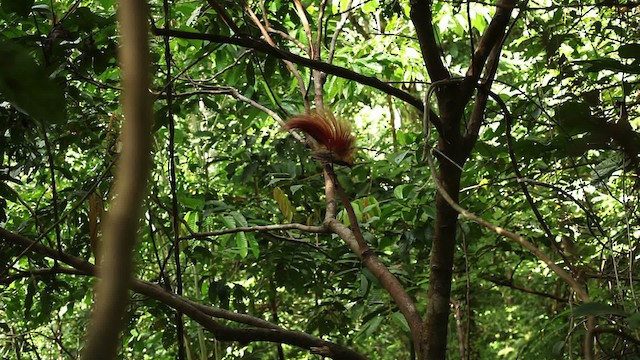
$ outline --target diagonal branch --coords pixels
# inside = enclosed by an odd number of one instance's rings
[[[516,0],[499,0],[496,6],[497,8],[496,12],[479,41],[476,49],[472,57],[471,63],[467,71],[466,76],[461,85],[461,103],[466,103],[473,93],[478,81],[482,75],[482,71],[491,53],[496,45],[501,43],[505,35],[508,24],[513,10],[516,4]]]
[[[311,30],[308,18],[307,19],[306,13],[300,1],[301,0],[293,0],[295,7],[296,11],[301,22],[304,30],[307,37],[308,43],[311,50],[311,54],[309,54],[311,58],[315,59],[316,57],[314,52],[315,48],[314,44]]]
[[[213,8],[225,24],[237,35],[241,34],[241,31],[237,25],[226,12],[224,9],[217,1],[213,0],[207,0],[208,4]]]
[[[410,16],[415,28],[417,37],[419,41],[422,55],[426,67],[430,78],[432,82],[450,78],[451,74],[443,63],[439,45],[437,44],[433,26],[432,9],[432,0],[411,0],[411,5]]]
[[[349,218],[351,229],[350,229],[334,218],[324,220],[330,230],[340,236],[349,247],[354,254],[358,256],[364,266],[372,273],[395,302],[408,324],[412,334],[412,339],[415,346],[418,346],[422,327],[422,319],[416,308],[415,302],[407,292],[396,276],[393,275],[386,266],[382,263],[373,250],[369,248],[364,239],[356,216],[350,201],[337,179],[331,165],[325,165],[325,183],[326,191],[333,194],[337,192]]]
[[[289,330],[248,315],[240,314],[199,304],[167,291],[160,286],[143,280],[132,278],[129,284],[130,289],[137,293],[147,296],[183,313],[201,325],[213,334],[218,341],[236,341],[244,343],[262,341],[288,344],[309,350],[311,353],[324,355],[333,359],[358,360],[364,360],[365,357],[348,348],[299,331]],[[0,240],[24,248],[29,248],[31,252],[43,255],[69,265],[83,273],[95,276],[99,268],[84,260],[63,252],[62,253],[0,227]],[[225,325],[215,320],[211,316],[249,325],[252,327],[236,327]]]
[[[286,66],[296,79],[298,83],[298,87],[300,92],[303,99],[304,104],[306,112],[310,112],[310,105],[308,100],[306,96],[306,90],[304,81],[299,71],[297,70],[292,62],[284,59],[283,60]],[[250,16],[252,20],[260,30],[266,42],[273,48],[277,48],[277,46],[271,37],[266,27],[262,24],[257,16],[253,11],[247,3],[246,9]]]
[[[216,236],[241,232],[264,232],[288,230],[294,229],[312,233],[327,233],[328,229],[324,226],[314,226],[295,223],[288,224],[280,224],[256,226],[238,227],[208,232],[196,233],[181,237],[180,240],[199,239]]]
[[[444,186],[436,175],[437,173],[429,144],[425,153],[437,191],[449,205],[453,209],[461,215],[500,235],[509,239],[525,248],[543,262],[563,280],[577,295],[582,301],[586,303],[590,302],[590,298],[587,292],[579,282],[570,274],[561,267],[556,264],[553,260],[527,239],[508,230],[498,226],[461,207],[449,194]],[[430,131],[430,124],[427,118],[424,120],[427,125],[427,134],[426,138],[429,139]],[[434,88],[430,88],[425,98],[427,104]]]
[[[170,29],[157,28],[153,30],[155,36],[163,36],[168,35],[174,37],[188,39],[195,39],[219,43],[223,43],[235,45],[253,49],[269,55],[330,74],[346,79],[355,81],[361,84],[373,87],[385,93],[393,96],[411,105],[422,112],[425,107],[420,99],[400,89],[394,87],[386,83],[375,77],[366,76],[353,71],[346,68],[307,58],[276,48],[263,41],[245,37],[230,37],[213,34],[206,34]],[[432,119],[437,119],[436,114],[431,111]]]

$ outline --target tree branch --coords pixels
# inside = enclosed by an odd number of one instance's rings
[[[501,43],[504,37],[511,15],[517,0],[499,0],[497,6],[496,12],[479,41],[464,80],[461,85],[461,91],[462,103],[466,103],[471,96],[481,75],[490,54],[496,45]]]
[[[410,16],[415,28],[417,37],[419,42],[423,59],[431,81],[433,82],[445,79],[450,78],[451,74],[444,64],[442,60],[440,48],[436,41],[431,10],[432,0],[411,0],[411,5]]]
[[[346,79],[355,81],[361,84],[373,87],[385,93],[393,96],[409,104],[421,111],[425,108],[421,100],[402,90],[394,87],[384,82],[377,78],[363,75],[342,67],[320,61],[309,59],[274,47],[263,41],[254,39],[247,37],[230,37],[212,34],[206,34],[169,29],[154,29],[154,35],[159,36],[169,36],[187,39],[194,39],[208,41],[216,43],[225,43],[253,49],[274,57],[285,60]],[[433,119],[437,118],[437,115],[431,111]]]
[[[552,299],[556,301],[564,303],[569,303],[568,299],[564,298],[551,294],[528,288],[522,286],[516,285],[511,281],[497,278],[489,277],[483,277],[481,278],[492,283],[498,286],[505,286],[515,290],[547,298]]]
[[[289,224],[285,224],[256,226],[240,227],[209,232],[197,233],[181,237],[180,240],[200,239],[209,237],[241,232],[261,232],[281,230],[288,230],[295,229],[307,232],[316,233],[326,233],[330,231],[324,226],[312,226],[296,223]]]
[[[261,319],[199,304],[167,291],[158,285],[134,278],[130,280],[129,285],[130,289],[137,293],[147,296],[183,313],[201,325],[213,334],[218,341],[237,341],[243,343],[261,341],[267,341],[277,343],[283,343],[307,349],[312,353],[324,355],[334,359],[355,360],[363,360],[367,358],[354,351],[345,347],[299,331],[285,329]],[[69,265],[83,273],[95,276],[101,269],[86,261],[63,252],[62,253],[7,230],[0,227],[0,239],[7,242],[23,248],[28,248],[33,252],[43,255]],[[253,326],[241,328],[224,325],[209,316],[217,317]]]
[[[306,89],[304,81],[299,71],[294,67],[292,62],[285,59],[283,59],[286,66],[296,79],[298,83],[298,87],[306,110],[308,113],[310,110],[310,105],[308,100],[306,96]],[[246,8],[252,20],[260,30],[266,42],[273,48],[278,49],[275,43],[271,37],[267,29],[260,21],[257,16],[253,11],[247,3]]]
[[[350,201],[340,185],[334,172],[330,165],[325,165],[325,174],[330,180],[325,182],[326,186],[330,187],[332,193],[337,192],[349,217],[351,230],[335,218],[325,221],[331,231],[339,235],[345,241],[352,251],[372,273],[391,297],[400,310],[407,322],[411,331],[414,345],[418,347],[422,326],[422,319],[416,308],[415,302],[407,292],[404,287],[400,282],[379,259],[373,250],[369,248],[364,239],[356,216]]]

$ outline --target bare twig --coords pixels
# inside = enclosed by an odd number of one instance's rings
[[[352,0],[349,0],[346,6],[348,10],[342,13],[341,17],[336,26],[335,32],[332,37],[328,52],[329,56],[328,57],[327,63],[332,63],[334,58],[337,40],[338,37],[347,20],[348,20],[351,9]]]
[[[305,83],[300,73],[294,65],[294,63],[284,58],[283,60],[286,66],[292,74],[293,74],[297,81],[299,90],[303,99],[305,109],[308,113],[310,110],[310,105],[306,97],[306,92]],[[268,31],[265,27],[260,21],[249,5],[247,3],[246,9],[250,16],[252,20],[260,30],[266,42],[273,48],[277,48],[277,46],[271,37]]]

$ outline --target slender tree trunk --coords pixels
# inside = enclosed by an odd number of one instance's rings
[[[458,214],[437,191],[436,193],[436,213],[435,228],[430,260],[430,275],[427,311],[422,331],[420,351],[422,360],[442,359],[446,358],[448,323],[450,308],[450,300]],[[457,202],[459,196],[461,173],[461,169],[466,159],[462,139],[459,128],[460,121],[464,107],[459,102],[457,87],[455,86],[443,88],[438,97],[443,127],[440,130],[438,140],[438,152],[434,155],[438,158],[439,166],[437,178],[449,195]]]
[[[449,302],[451,291],[451,285],[458,213],[448,205],[444,199],[438,194],[436,198],[436,225],[430,262],[430,280],[429,285],[427,313],[423,331],[423,359],[445,359],[447,344],[447,335],[450,307]],[[457,201],[460,184],[460,171],[455,167],[442,164],[438,176],[450,195]],[[452,167],[453,169],[442,169]]]

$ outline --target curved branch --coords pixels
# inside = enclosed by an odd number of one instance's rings
[[[541,291],[514,284],[512,280],[508,280],[497,278],[490,277],[482,277],[481,278],[498,286],[505,286],[515,290],[551,299],[560,302],[564,303],[568,303],[570,299],[560,297],[553,294],[546,293]]]
[[[309,45],[309,49],[311,49],[311,54],[309,54],[311,58],[315,58],[315,54],[314,52],[315,48],[313,42],[312,34],[309,21],[306,15],[306,13],[302,5],[299,0],[293,0],[296,11],[301,22],[306,35]]]
[[[505,118],[506,126],[505,132],[508,151],[514,173],[529,206],[533,212],[549,241],[571,270],[573,268],[573,264],[562,251],[560,251],[558,244],[546,221],[542,215],[528,189],[526,182],[522,181],[524,177],[520,171],[518,161],[515,155],[512,132],[513,118],[505,102],[496,94],[488,90],[485,91],[497,102],[501,109]]]
[[[131,279],[129,283],[130,289],[138,293],[149,297],[183,313],[201,325],[213,334],[217,340],[245,342],[267,341],[277,343],[283,343],[307,349],[312,353],[324,355],[334,359],[357,360],[365,360],[365,357],[348,348],[299,331],[285,329],[261,319],[199,304],[167,291],[158,285],[138,279]],[[28,249],[33,252],[43,255],[69,265],[83,273],[95,276],[100,269],[94,265],[84,260],[63,252],[59,252],[36,242],[0,227],[0,240]],[[211,316],[253,326],[240,328],[222,324],[215,320]]]
[[[411,330],[413,343],[416,347],[418,346],[422,327],[422,319],[416,308],[415,302],[407,292],[396,276],[392,274],[389,270],[380,260],[375,253],[369,248],[364,239],[356,216],[350,201],[341,187],[333,170],[330,165],[325,165],[325,175],[329,180],[325,181],[328,191],[332,193],[337,192],[348,215],[351,227],[351,230],[341,222],[334,218],[325,221],[331,231],[340,236],[350,248],[354,254],[358,256],[362,263],[376,278],[394,301],[406,320]]]
[[[590,302],[590,297],[584,288],[566,271],[559,266],[541,250],[525,238],[492,223],[461,207],[449,194],[436,175],[437,174],[430,146],[425,153],[437,191],[448,204],[452,208],[461,215],[479,224],[488,229],[517,243],[529,251],[544,263],[572,288],[581,300],[586,303]],[[430,134],[430,126],[431,122],[426,115],[424,121],[427,127],[427,134],[425,138],[429,140]],[[425,107],[434,90],[434,86],[431,86],[425,97]]]
[[[331,39],[330,45],[328,51],[329,56],[327,62],[332,63],[335,55],[335,51],[336,47],[337,39],[342,29],[346,23],[348,19],[351,12],[351,5],[353,0],[348,0],[346,5],[347,11],[343,12],[340,19],[336,25],[335,31]]]
[[[480,78],[488,58],[493,51],[499,53],[499,47],[495,49],[503,41],[512,12],[516,4],[516,0],[499,0],[496,5],[497,9],[496,12],[479,41],[476,49],[472,57],[471,63],[467,71],[465,79],[461,85],[462,103],[466,103],[472,94],[477,82]]]
[[[241,31],[237,25],[226,12],[223,7],[214,0],[207,0],[207,3],[215,10],[218,15],[222,20],[233,32],[240,35]]]
[[[0,278],[0,285],[8,285],[15,281],[20,279],[27,278],[42,276],[48,276],[60,274],[82,275],[86,275],[86,272],[73,268],[61,267],[57,266],[59,267],[36,269],[25,271],[20,271],[19,273],[2,278]]]
[[[424,111],[424,105],[420,99],[400,89],[394,87],[386,83],[375,77],[367,76],[360,74],[346,68],[307,58],[276,48],[263,41],[254,39],[247,37],[230,37],[212,34],[206,34],[169,29],[158,28],[153,31],[156,36],[170,36],[180,38],[201,40],[219,43],[225,43],[253,49],[269,55],[330,74],[346,79],[355,81],[361,84],[373,87],[385,93],[393,96],[411,105],[420,111]],[[430,111],[433,119],[438,118],[436,114]]]
[[[299,71],[293,66],[293,62],[283,59],[286,66],[296,79],[298,83],[298,87],[304,102],[305,109],[308,113],[310,110],[310,106],[309,102],[306,97],[306,90],[304,81]],[[271,37],[267,29],[260,21],[257,16],[253,11],[247,3],[246,8],[252,20],[260,30],[266,42],[273,48],[277,48],[276,44]]]

